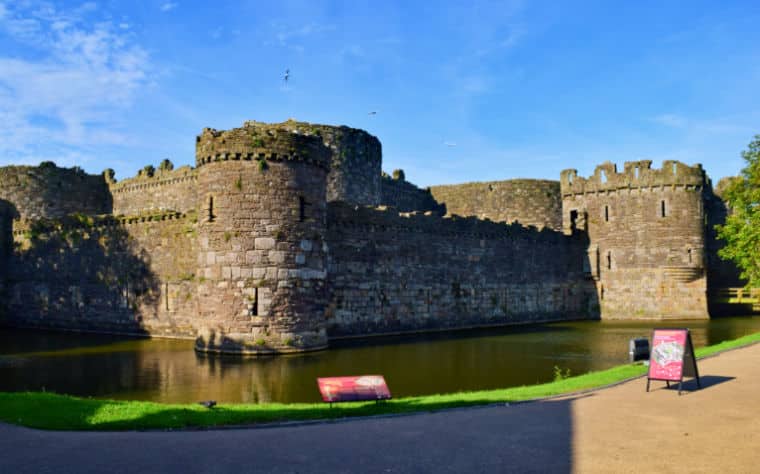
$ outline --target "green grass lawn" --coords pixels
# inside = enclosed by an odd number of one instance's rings
[[[36,428],[58,430],[99,430],[166,429],[264,423],[278,421],[310,420],[439,410],[449,408],[523,401],[576,392],[601,387],[644,375],[647,369],[642,364],[627,364],[605,370],[572,377],[545,384],[492,390],[400,398],[380,403],[371,402],[335,404],[331,407],[321,403],[287,404],[221,404],[213,409],[207,409],[197,404],[164,404],[151,402],[103,400],[37,392],[0,393],[0,421]],[[751,344],[760,341],[760,332],[696,350],[697,357],[705,357],[726,350]]]

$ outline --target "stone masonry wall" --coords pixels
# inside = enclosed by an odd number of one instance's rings
[[[578,177],[574,169],[562,171],[563,227],[567,233],[580,232],[588,235],[589,273],[596,279],[602,318],[645,319],[698,319],[707,317],[705,263],[705,216],[703,198],[705,177],[700,165],[690,167],[678,162],[665,161],[662,169],[652,169],[650,161],[626,162],[624,172],[618,173],[613,163],[606,163],[597,167],[593,176],[587,179]]]
[[[331,126],[289,120],[278,124],[269,124],[252,121],[246,122],[245,126],[250,130],[260,129],[264,132],[273,128],[279,128],[298,134],[319,137],[330,152],[330,166],[327,178],[327,201],[341,201],[361,205],[379,205],[381,198],[381,173],[382,151],[381,143],[377,138],[363,130],[342,126]]]
[[[447,213],[465,216],[476,216],[482,219],[486,218],[498,222],[517,222],[525,226],[533,225],[539,228],[547,228],[560,231],[562,222],[562,204],[559,181],[547,180],[516,179],[501,181],[435,186],[430,188],[433,197],[440,203],[446,206]]]
[[[355,208],[332,202],[329,206],[328,230],[330,299],[327,314],[328,333],[331,337],[366,335],[393,332],[510,324],[550,320],[593,318],[599,316],[594,284],[582,274],[586,256],[584,243],[579,239],[548,230],[539,231],[517,225],[504,225],[476,219],[444,218],[427,213],[398,213],[392,210]]]
[[[195,170],[187,165],[178,169],[164,168],[159,167],[152,173],[148,173],[143,170],[138,176],[120,181],[109,183],[109,188],[113,198],[113,214],[127,216],[160,211],[173,211],[183,213],[195,210],[197,205],[197,175]]]
[[[0,167],[0,198],[9,201],[16,207],[20,219],[53,218],[60,217],[72,213],[90,215],[111,213],[112,201],[104,177],[100,175],[90,175],[77,168],[60,168],[50,162],[44,162],[37,167],[27,166],[14,166]]]
[[[204,279],[199,285],[199,323],[203,328],[199,336],[197,349],[207,351],[262,353],[325,348],[327,341],[324,325],[325,287],[326,176],[331,152],[317,136],[296,133],[278,125],[268,128],[247,123],[244,127],[222,132],[206,129],[197,141],[198,196],[202,200],[199,233],[198,274]]]
[[[402,176],[392,177],[384,175],[381,182],[382,197],[381,201],[381,205],[394,207],[401,212],[420,211],[432,211],[437,214],[446,214],[446,208],[435,200],[429,189],[422,189],[407,181]]]
[[[148,334],[193,338],[196,332],[194,316],[197,311],[195,294],[196,224],[194,216],[170,213],[146,217],[117,219],[110,217],[85,218],[81,217],[21,222],[13,235],[18,247],[10,259],[6,291],[8,311],[1,323],[14,326],[136,334]]]

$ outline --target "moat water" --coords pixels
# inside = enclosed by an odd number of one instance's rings
[[[629,338],[651,336],[652,327],[690,327],[696,348],[760,331],[760,316],[720,318],[707,321],[669,322],[568,322],[466,332],[335,342],[329,350],[307,354],[261,358],[241,358],[197,355],[191,341],[128,338],[0,329],[0,391],[44,390],[76,395],[104,398],[149,400],[167,402],[191,402],[212,399],[222,402],[307,402],[320,400],[315,379],[322,376],[384,374],[394,397],[516,386],[552,381],[555,366],[574,374],[582,374],[627,362]]]

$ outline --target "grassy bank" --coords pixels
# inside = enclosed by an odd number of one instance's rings
[[[646,366],[629,364],[540,385],[493,390],[401,398],[378,404],[373,402],[337,404],[331,408],[325,404],[222,404],[211,410],[196,404],[163,404],[150,402],[102,400],[36,392],[0,393],[0,420],[7,422],[36,428],[60,430],[96,430],[163,429],[261,423],[286,420],[296,421],[439,410],[449,408],[529,400],[581,391],[608,385],[645,374]],[[734,340],[698,349],[696,357],[704,357],[726,350],[751,344],[760,341],[760,332]]]

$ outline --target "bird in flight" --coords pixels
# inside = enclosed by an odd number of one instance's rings
[[[377,111],[371,111],[367,114],[370,115],[377,115]]]
[[[287,68],[283,77],[283,80],[286,84],[288,81],[290,76],[290,72]]]

